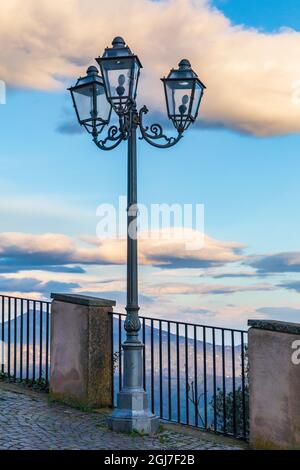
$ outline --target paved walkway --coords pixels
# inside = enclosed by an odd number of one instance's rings
[[[156,449],[160,450],[191,449],[228,450],[240,448],[238,443],[230,439],[221,438],[196,430],[186,429],[180,426],[167,425],[163,424],[163,431],[154,437],[124,434],[119,434],[108,430],[105,423],[105,414],[95,412],[89,413],[51,402],[46,394],[29,391],[20,386],[8,386],[0,384],[0,449],[28,450],[77,449],[96,450],[100,449],[109,450]]]

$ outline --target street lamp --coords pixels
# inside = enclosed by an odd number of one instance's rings
[[[196,119],[205,87],[192,69],[188,59],[181,60],[178,69],[172,69],[167,78],[163,78],[168,116],[177,131],[176,137],[168,137],[160,124],[153,124],[149,127],[143,125],[143,117],[148,111],[144,105],[138,113],[136,106],[136,97],[141,65],[138,57],[134,55],[121,37],[116,37],[112,43],[112,47],[105,49],[103,56],[96,59],[100,67],[102,76],[99,76],[97,68],[93,66],[88,69],[87,76],[78,80],[75,86],[70,89],[78,121],[91,134],[96,145],[104,151],[115,149],[123,140],[128,142],[127,248],[127,294],[126,317],[124,325],[126,332],[126,340],[122,346],[124,354],[123,387],[118,395],[117,406],[107,421],[111,429],[118,431],[130,431],[135,430],[153,434],[158,428],[158,419],[148,409],[147,394],[143,387],[143,345],[138,337],[141,326],[139,317],[138,292],[137,215],[137,127],[140,131],[141,139],[158,148],[168,148],[178,143],[184,132]],[[99,137],[105,126],[109,124],[112,108],[119,117],[119,126],[114,125],[110,126],[104,139]]]
[[[118,115],[124,115],[130,110],[135,101],[140,70],[142,66],[137,56],[132,53],[128,46],[125,45],[124,41],[121,37],[117,37],[113,40],[111,48],[106,48],[102,57],[97,59],[96,60],[100,66],[104,81],[107,99],[111,104]]]
[[[172,69],[167,78],[161,79],[164,83],[168,116],[172,121],[178,132],[183,132],[192,123],[196,120],[200,104],[205,87],[196,74],[191,68],[191,64],[186,58],[180,61],[178,69]]]
[[[78,78],[76,85],[70,88],[71,95],[79,123],[85,127],[85,129],[95,137],[103,130],[104,126],[109,123],[111,114],[111,107],[106,99],[105,90],[102,79],[99,75],[98,70],[95,66],[90,66],[87,71],[87,76]]]

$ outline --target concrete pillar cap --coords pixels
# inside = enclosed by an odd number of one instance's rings
[[[87,306],[104,307],[111,307],[116,305],[116,302],[112,300],[99,298],[77,294],[67,294],[55,293],[51,293],[51,297],[53,300],[75,304]]]

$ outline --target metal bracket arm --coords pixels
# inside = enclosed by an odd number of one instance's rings
[[[159,148],[168,148],[176,145],[183,136],[183,132],[178,132],[177,137],[169,137],[165,135],[163,129],[161,125],[157,123],[153,124],[149,127],[150,126],[143,126],[143,115],[148,113],[148,110],[146,106],[143,106],[139,112],[139,125],[140,131],[142,135],[138,138],[141,140],[143,139],[153,146]]]

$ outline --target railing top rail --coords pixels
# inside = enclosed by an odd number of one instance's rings
[[[139,316],[140,319],[151,320],[163,323],[179,325],[185,325],[193,327],[198,327],[208,329],[224,331],[240,333],[248,333],[248,330],[236,329],[225,327],[216,326],[184,322],[182,321],[170,320],[145,316]],[[111,315],[115,315],[120,316],[125,318],[127,314],[123,313],[115,312],[110,312]]]
[[[47,300],[33,299],[29,298],[25,298],[17,296],[13,296],[6,294],[0,294],[0,298],[18,300],[32,302],[48,304],[51,304],[51,301]]]

